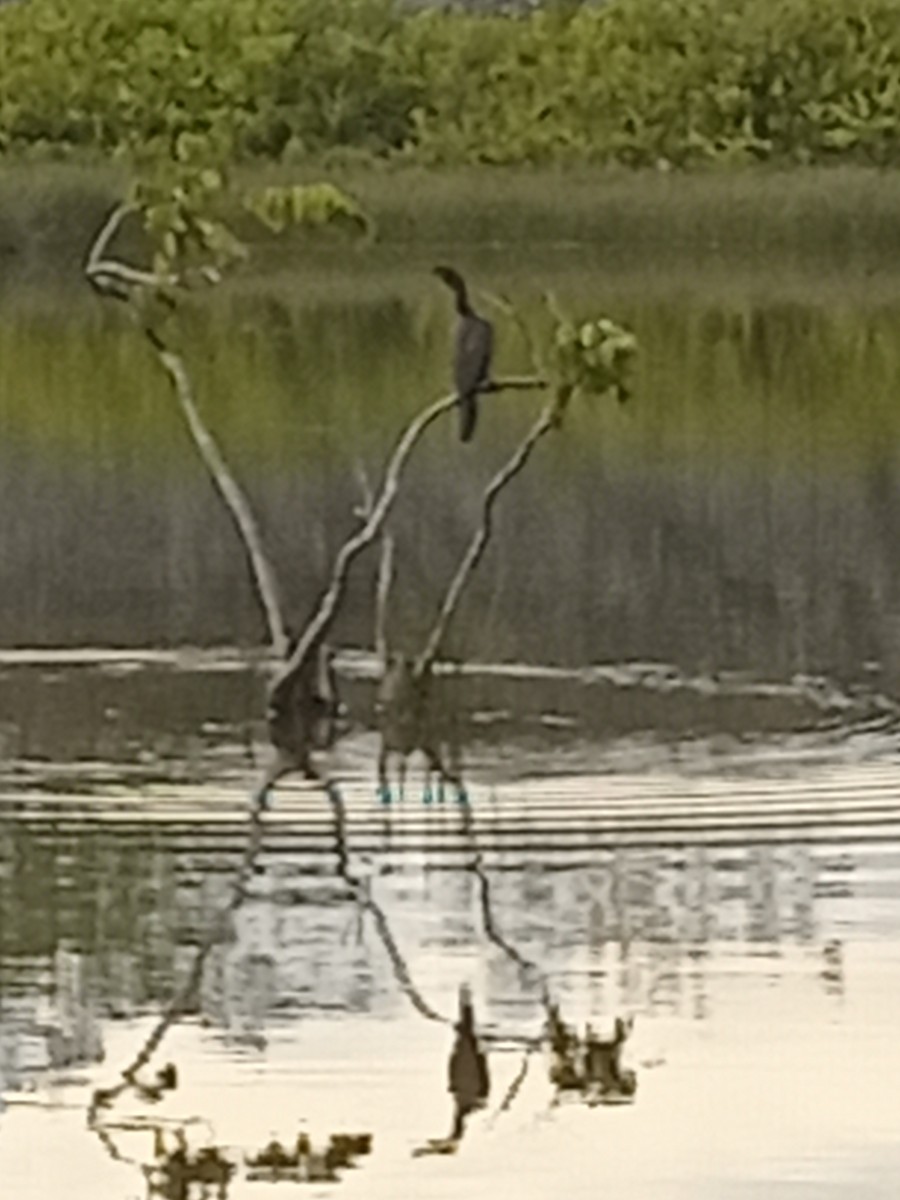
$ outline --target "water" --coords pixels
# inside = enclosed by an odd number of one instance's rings
[[[264,678],[259,619],[233,534],[194,458],[163,380],[120,315],[76,294],[40,299],[0,314],[0,547],[0,1177],[4,1196],[118,1200],[147,1195],[155,1132],[185,1130],[191,1153],[210,1143],[238,1166],[228,1197],[261,1195],[243,1162],[272,1138],[371,1132],[374,1150],[333,1184],[303,1184],[308,1194],[439,1200],[485,1194],[664,1197],[893,1198],[897,1171],[895,1014],[900,965],[897,655],[896,302],[889,288],[866,305],[747,283],[711,298],[694,288],[643,288],[560,251],[539,282],[633,324],[644,347],[633,406],[581,408],[501,503],[501,530],[464,605],[449,648],[470,665],[444,682],[460,712],[469,805],[426,792],[416,764],[402,802],[376,799],[372,718],[372,564],[361,563],[339,634],[339,675],[353,723],[329,762],[346,808],[343,835],[326,796],[299,781],[283,785],[269,814],[248,896],[206,957],[197,992],[140,1078],[174,1062],[179,1086],[154,1099],[130,1089],[87,1121],[94,1089],[112,1086],[158,1022],[225,908],[247,841],[247,803],[262,751]],[[319,264],[303,297],[293,284],[238,288],[208,314],[189,317],[191,357],[202,407],[260,513],[294,619],[303,618],[359,500],[358,460],[374,478],[402,419],[445,388],[448,305],[430,292],[424,262],[330,276]],[[475,445],[461,449],[448,423],[422,448],[394,523],[399,555],[389,634],[394,645],[417,649],[476,516],[479,489],[534,412],[527,396],[489,401]],[[544,982],[569,1023],[610,1035],[615,1017],[634,1018],[624,1057],[638,1079],[633,1103],[591,1105],[553,1089],[547,1046],[528,1051],[545,1024]],[[492,1094],[454,1154],[418,1154],[451,1131],[447,1070],[459,986],[469,984],[490,1060]],[[521,269],[486,251],[478,265],[497,287],[521,282]],[[523,346],[502,334],[503,369],[522,369]]]
[[[464,658],[579,664],[636,659],[672,663],[691,672],[742,670],[773,681],[802,672],[852,680],[877,674],[891,688],[897,680],[900,589],[895,550],[900,529],[896,458],[897,299],[883,281],[869,303],[849,304],[835,286],[796,294],[760,269],[727,292],[689,288],[690,270],[661,283],[645,273],[634,279],[562,249],[527,280],[507,253],[458,259],[480,281],[533,302],[540,288],[552,286],[573,308],[608,312],[635,327],[642,345],[633,405],[577,405],[564,434],[545,444],[497,510],[502,529],[470,590],[450,648]],[[192,450],[164,377],[117,310],[77,291],[57,301],[4,307],[0,327],[0,543],[3,549],[0,640],[9,645],[213,645],[257,642],[262,628],[233,532]],[[358,466],[374,480],[404,419],[447,388],[450,312],[422,250],[369,263],[315,262],[303,291],[295,277],[238,287],[188,320],[187,348],[201,407],[258,510],[293,621],[302,620],[360,500]],[[475,519],[481,489],[533,418],[538,400],[516,392],[486,401],[478,439],[460,448],[452,420],[432,430],[410,467],[405,500],[395,513],[399,573],[393,599],[392,638],[414,647],[425,632]],[[338,637],[346,644],[371,645],[371,561],[361,562]],[[527,370],[527,354],[514,332],[500,323],[499,371]]]
[[[59,742],[41,706],[23,703],[13,742],[39,752],[8,759],[0,786],[0,1008],[5,1111],[0,1116],[0,1177],[17,1197],[71,1195],[113,1200],[143,1195],[155,1129],[186,1127],[190,1145],[217,1144],[237,1163],[276,1136],[287,1143],[303,1128],[321,1141],[332,1131],[370,1131],[375,1147],[338,1185],[347,1195],[453,1197],[504,1189],[539,1198],[552,1188],[593,1195],[598,1177],[637,1196],[806,1196],[888,1196],[896,1158],[893,1096],[900,843],[893,717],[805,732],[663,740],[638,733],[600,738],[576,715],[565,725],[520,714],[498,739],[489,721],[475,719],[466,751],[471,804],[424,802],[421,775],[413,769],[404,801],[385,806],[374,798],[374,737],[361,720],[334,755],[346,807],[345,845],[351,876],[361,878],[384,915],[409,978],[399,975],[371,917],[362,915],[338,869],[337,829],[326,797],[307,784],[285,784],[267,821],[251,894],[209,956],[192,1012],[169,1032],[144,1079],[167,1060],[178,1064],[179,1087],[154,1104],[128,1093],[103,1114],[100,1132],[85,1129],[92,1090],[115,1082],[169,1000],[226,898],[245,840],[256,669],[233,656],[179,656],[55,656],[6,654],[0,684],[5,711],[33,689],[70,698],[95,694],[144,714],[143,739],[103,732],[111,717],[101,703],[74,702],[81,753],[64,721]],[[568,1021],[609,1032],[614,1015],[634,1017],[626,1059],[639,1077],[634,1104],[592,1107],[554,1096],[545,1049],[531,1054],[521,1087],[502,1106],[545,1019],[538,974],[520,971],[509,950],[538,965]],[[452,1016],[461,982],[473,988],[480,1029],[491,1041],[492,1102],[471,1123],[456,1156],[415,1156],[431,1139],[447,1137],[452,1113],[445,1072],[453,1031],[415,1009],[410,990],[440,1019]],[[364,713],[368,663],[350,655],[340,668]],[[483,671],[477,677],[483,703],[497,702],[515,672]],[[188,699],[217,720],[200,735],[188,732]],[[258,1189],[241,1167],[227,1194],[252,1197]],[[154,708],[163,678],[174,704]],[[554,697],[585,685],[556,679]],[[337,1185],[306,1185],[316,1195]]]

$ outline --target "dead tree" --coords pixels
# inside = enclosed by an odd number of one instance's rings
[[[339,550],[328,582],[306,626],[293,642],[289,639],[273,569],[266,554],[261,533],[249,503],[200,416],[184,361],[163,336],[155,314],[175,305],[172,294],[187,285],[186,277],[138,269],[108,255],[110,243],[135,207],[121,204],[109,214],[91,247],[85,266],[86,279],[101,295],[126,302],[171,383],[197,449],[231,517],[244,546],[255,591],[265,618],[275,660],[267,707],[269,732],[275,754],[250,797],[247,843],[228,900],[201,941],[186,977],[116,1084],[94,1093],[89,1114],[90,1123],[98,1126],[100,1113],[128,1088],[138,1086],[138,1075],[156,1052],[169,1028],[190,1008],[212,948],[220,941],[230,916],[245,900],[262,844],[263,818],[273,786],[289,771],[298,770],[322,782],[332,799],[335,785],[317,775],[311,756],[333,742],[340,712],[333,661],[327,640],[341,609],[353,561],[380,537],[399,492],[403,471],[419,439],[434,422],[458,404],[455,393],[442,398],[419,412],[402,432],[387,462],[381,484],[358,528]],[[524,466],[538,440],[557,423],[569,393],[558,387],[552,404],[514,456],[485,492],[482,523],[452,582],[435,627],[421,655],[398,674],[398,695],[410,695],[413,708],[425,712],[434,663],[466,582],[483,554],[491,534],[491,509],[501,490]],[[545,386],[540,376],[492,381],[486,392]],[[382,912],[369,903],[386,946],[392,945]],[[390,569],[381,580],[386,598]],[[387,661],[386,636],[380,643]],[[412,726],[419,742],[422,730]]]
[[[495,474],[483,492],[480,522],[472,536],[447,589],[432,628],[420,653],[415,658],[394,654],[386,660],[378,691],[376,712],[381,741],[378,765],[379,790],[383,799],[391,799],[388,768],[391,755],[398,756],[398,791],[402,798],[405,783],[407,760],[414,751],[423,753],[426,763],[426,796],[429,792],[432,773],[436,775],[441,793],[446,782],[454,786],[461,801],[468,799],[461,772],[461,731],[459,718],[446,698],[446,690],[436,683],[435,668],[452,620],[462,600],[465,589],[486,552],[494,531],[494,509],[502,493],[525,468],[539,442],[550,432],[560,427],[574,388],[564,383],[557,385],[538,418],[504,466]],[[490,298],[519,326],[530,351],[535,381],[545,381],[548,374],[528,326],[508,301]]]
[[[276,779],[293,770],[314,778],[311,754],[333,744],[340,706],[328,637],[340,612],[354,560],[380,537],[398,496],[404,469],[419,440],[431,425],[459,403],[456,394],[446,396],[423,409],[406,425],[389,457],[378,492],[370,496],[359,527],[339,549],[328,583],[304,629],[293,641],[289,640],[274,569],[264,548],[263,537],[251,507],[199,413],[184,360],[164,339],[156,322],[146,316],[142,300],[162,298],[167,308],[173,306],[172,294],[185,286],[186,279],[174,273],[159,274],[132,266],[110,255],[109,248],[127,218],[137,212],[133,205],[120,204],[110,213],[92,244],[84,267],[87,280],[101,295],[128,302],[144,334],[170,380],[198,452],[224,502],[244,546],[254,589],[265,617],[275,661],[268,694],[267,725],[274,756],[266,771],[266,795]],[[484,390],[492,394],[544,386],[544,380],[531,376],[493,380]],[[383,588],[389,588],[389,566]]]

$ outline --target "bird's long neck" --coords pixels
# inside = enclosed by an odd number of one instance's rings
[[[461,316],[467,316],[474,315],[474,311],[471,306],[465,284],[461,280],[453,286],[456,300],[456,311]]]

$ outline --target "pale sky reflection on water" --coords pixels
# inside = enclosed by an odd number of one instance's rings
[[[668,763],[643,751],[647,769],[610,772],[535,752],[527,779],[495,772],[489,800],[482,780],[467,821],[455,805],[423,806],[416,791],[388,812],[376,806],[368,778],[347,768],[347,843],[355,869],[366,870],[417,988],[439,1014],[453,1014],[460,982],[471,984],[481,1030],[533,1037],[544,1019],[539,994],[486,935],[470,860],[477,844],[490,880],[494,920],[507,939],[546,972],[567,1022],[606,1031],[619,1013],[636,1019],[625,1057],[639,1078],[634,1104],[590,1108],[569,1099],[555,1106],[545,1058],[536,1054],[513,1106],[497,1111],[523,1060],[520,1048],[492,1049],[489,1109],[473,1118],[456,1156],[413,1158],[413,1150],[451,1130],[447,1067],[453,1032],[413,1010],[370,923],[363,923],[335,872],[334,830],[320,795],[300,785],[283,788],[267,821],[262,873],[227,942],[213,951],[200,993],[200,1014],[171,1029],[152,1065],[177,1062],[180,1086],[153,1107],[128,1094],[106,1115],[113,1146],[131,1162],[116,1162],[85,1122],[91,1090],[112,1083],[152,1026],[154,1013],[190,960],[191,943],[222,901],[243,837],[244,779],[134,785],[102,778],[90,794],[63,794],[61,778],[9,780],[0,789],[0,1071],[8,1075],[0,1121],[0,1196],[28,1200],[143,1200],[153,1143],[148,1120],[189,1126],[192,1147],[213,1140],[238,1162],[276,1136],[289,1144],[302,1127],[322,1143],[332,1131],[372,1132],[375,1151],[334,1185],[278,1185],[274,1195],[344,1196],[380,1200],[430,1200],[591,1198],[610,1190],[633,1200],[896,1200],[900,989],[900,805],[892,738],[809,744],[822,756],[788,755],[783,742],[735,745],[733,759],[671,752]],[[64,972],[83,962],[105,1047],[104,1063],[59,1074],[22,1066],[53,1003],[61,952]],[[229,1200],[273,1195],[272,1185],[248,1182],[240,1171],[229,1187]]]
[[[553,1109],[543,1061],[536,1057],[512,1111],[497,1116],[496,1105],[522,1061],[519,1051],[492,1054],[494,1105],[475,1120],[456,1158],[413,1159],[413,1147],[448,1131],[451,1110],[444,1083],[450,1033],[403,1007],[389,1020],[354,1015],[301,1017],[273,1024],[265,1051],[231,1046],[217,1030],[188,1023],[172,1032],[161,1055],[178,1061],[183,1085],[151,1114],[172,1119],[201,1113],[223,1144],[258,1148],[274,1133],[290,1138],[302,1120],[311,1132],[348,1128],[373,1131],[376,1152],[334,1187],[306,1185],[304,1194],[441,1200],[490,1195],[545,1200],[558,1192],[584,1200],[614,1186],[622,1196],[743,1200],[754,1196],[894,1198],[899,1154],[896,1136],[900,1044],[894,1035],[900,986],[900,952],[892,942],[860,940],[845,946],[843,992],[835,996],[822,987],[815,947],[785,946],[761,960],[759,945],[707,945],[706,1018],[638,1012],[629,1058],[639,1071],[639,1090],[634,1106],[587,1108],[570,1102]],[[83,1124],[88,1081],[105,1082],[138,1042],[146,1022],[127,1022],[108,1027],[107,1064],[83,1073],[83,1081],[11,1096],[0,1124],[0,1173],[4,1194],[25,1200],[124,1200],[143,1195],[144,1182],[134,1167],[115,1163]],[[410,959],[410,969],[446,1007],[462,971],[481,987],[477,957],[448,956],[442,976],[431,952]],[[151,1134],[116,1134],[123,1151],[148,1159]],[[228,1192],[232,1200],[271,1193],[237,1178]],[[575,980],[570,990],[573,1019],[589,993]],[[126,1099],[115,1115],[123,1118],[151,1111]]]

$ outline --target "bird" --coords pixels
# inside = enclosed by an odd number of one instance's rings
[[[433,273],[455,293],[458,318],[454,355],[454,382],[460,414],[460,440],[467,443],[473,436],[478,415],[477,396],[490,385],[490,375],[493,347],[493,328],[490,322],[476,313],[470,303],[465,281],[455,269],[445,266],[436,266]]]

